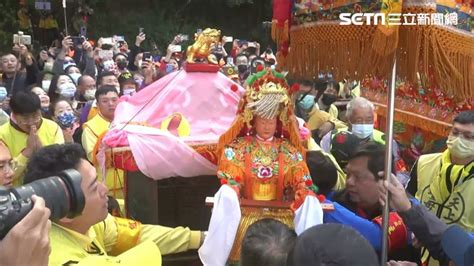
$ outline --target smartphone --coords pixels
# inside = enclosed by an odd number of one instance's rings
[[[248,47],[251,48],[256,48],[256,46],[255,42],[248,42]]]
[[[125,42],[125,37],[123,36],[115,36],[115,40],[118,42]]]
[[[202,33],[202,29],[200,28],[198,28],[196,32],[198,34]]]
[[[170,48],[171,52],[176,53],[176,52],[180,52],[182,51],[182,47],[179,45],[170,45]]]
[[[13,39],[13,43],[16,44],[31,45],[31,36],[29,35],[24,35],[23,32],[19,31],[18,34],[14,34]]]
[[[188,41],[189,39],[189,35],[182,34],[179,35],[181,39],[181,41]]]
[[[112,37],[108,37],[106,38],[102,38],[102,45],[113,45],[114,43],[114,42]]]
[[[233,41],[233,37],[231,36],[223,36],[222,39],[223,42],[226,43],[232,43]]]
[[[244,45],[248,44],[248,41],[244,40],[238,40],[238,46],[240,47]]]
[[[84,37],[85,39],[87,36],[87,28],[84,26],[83,25],[80,29],[80,36]]]
[[[144,28],[140,27],[139,30],[139,34],[145,33],[144,32]]]
[[[152,59],[152,55],[151,52],[143,52],[143,56],[142,60],[145,61],[145,60],[150,61],[152,61],[153,57]]]
[[[84,38],[80,36],[71,36],[71,40],[72,40],[74,46],[76,47],[82,45],[83,41],[84,43]]]

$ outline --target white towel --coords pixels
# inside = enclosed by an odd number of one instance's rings
[[[209,227],[207,237],[198,252],[202,263],[206,266],[225,266],[234,243],[235,238],[241,218],[240,204],[236,193],[233,189],[226,185],[223,185],[219,190],[214,197],[214,205]]]

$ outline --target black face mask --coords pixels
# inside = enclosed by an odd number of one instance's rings
[[[117,67],[121,70],[125,69],[127,67],[128,63],[126,60],[118,60],[117,63]]]
[[[248,68],[248,66],[246,65],[240,65],[236,66],[238,67],[239,74],[240,73],[242,74],[247,72]]]
[[[337,96],[330,94],[323,94],[322,101],[323,104],[327,106],[329,106],[335,102],[336,102],[337,98]]]

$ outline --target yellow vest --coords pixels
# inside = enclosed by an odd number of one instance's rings
[[[474,200],[474,178],[469,178],[464,182],[455,186],[448,198],[444,201],[438,199],[435,195],[440,193],[432,193],[431,185],[435,178],[440,175],[443,153],[422,155],[418,160],[417,167],[417,190],[415,197],[423,203],[427,208],[444,222],[448,224],[457,224],[470,233],[474,233],[474,207],[472,203]],[[426,262],[430,265],[438,265],[437,261],[433,259],[429,259],[429,252],[423,248],[422,257],[422,262]]]
[[[83,125],[82,144],[84,149],[86,152],[88,158],[92,163],[94,148],[100,136],[109,129],[110,122],[105,119],[99,114],[87,122]],[[106,173],[105,181],[106,185],[109,190],[109,195],[114,197],[117,199],[124,199],[124,193],[123,188],[125,187],[124,180],[124,171],[120,169],[112,168],[107,168]],[[97,171],[97,175],[99,179],[103,179],[103,175],[99,165],[95,165]]]
[[[49,265],[68,265],[66,263],[84,265],[161,265],[161,256],[160,251],[156,244],[150,240],[138,244],[138,239],[129,241],[127,249],[117,257],[109,256],[117,244],[117,240],[121,238],[121,235],[135,235],[139,236],[141,230],[139,224],[134,221],[123,219],[118,219],[109,215],[104,221],[95,225],[84,235],[54,223],[52,224],[50,233],[51,253],[49,257]],[[119,221],[130,221],[130,224],[137,225],[125,232],[118,229]]]
[[[26,133],[15,129],[9,121],[0,127],[0,139],[8,148],[12,157],[18,163],[18,167],[15,173],[15,179],[13,183],[15,187],[23,184],[23,175],[28,159],[20,153],[26,148],[28,136]],[[54,121],[42,118],[42,122],[37,131],[37,134],[43,146],[46,146],[54,144],[64,144],[64,139],[62,131],[58,125]]]
[[[453,184],[454,188],[447,200],[443,202],[435,197],[431,191],[430,186],[434,178],[440,174],[441,166],[442,153],[423,155],[418,159],[417,174],[418,179],[417,182],[418,185],[415,197],[422,202],[426,206],[443,221],[448,224],[457,224],[463,228],[468,232],[473,233],[474,231],[474,205],[472,204],[474,201],[474,178],[469,178],[464,182],[457,185]]]

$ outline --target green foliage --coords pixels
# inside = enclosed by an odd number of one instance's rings
[[[16,11],[18,7],[15,1],[11,0],[7,0],[3,1],[0,1],[0,51],[10,51],[12,46],[13,33],[17,31],[18,28]]]
[[[271,0],[263,0],[259,1],[247,0],[184,0],[180,1],[136,0],[120,0],[120,7],[116,6],[117,1],[109,0],[89,0],[89,4],[94,10],[94,15],[90,17],[88,30],[91,37],[119,35],[124,35],[129,44],[134,43],[139,28],[143,26],[148,40],[144,43],[145,49],[151,49],[151,44],[156,43],[163,52],[176,34],[180,33],[189,35],[191,41],[183,44],[183,48],[191,42],[194,34],[198,28],[216,28],[221,30],[223,35],[250,40],[260,41],[263,50],[269,41],[269,32],[264,31],[261,23],[266,20],[270,20],[272,11]]]

